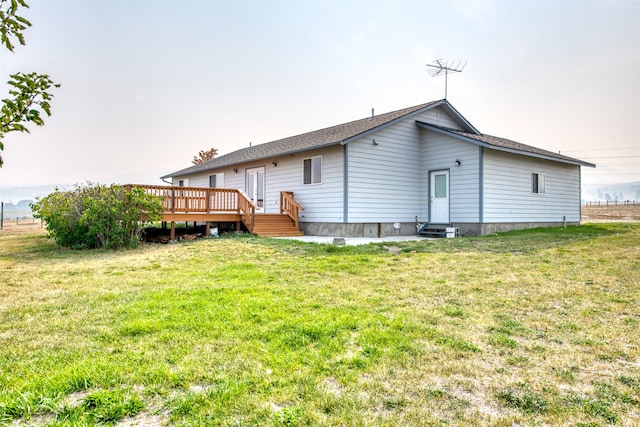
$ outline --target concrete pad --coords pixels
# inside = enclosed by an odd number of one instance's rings
[[[284,237],[274,237],[280,239],[296,240],[299,241],[326,244],[334,244],[334,239],[340,239],[340,241],[344,240],[344,245],[363,245],[373,243],[378,243],[401,242],[411,241],[432,240],[432,238],[417,235],[411,236],[394,236],[377,238],[361,237],[343,237],[321,236],[306,236]]]

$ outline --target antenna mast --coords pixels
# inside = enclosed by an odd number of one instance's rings
[[[452,62],[450,63],[441,59],[437,59],[431,64],[427,64],[427,67],[432,67],[428,71],[429,75],[433,77],[439,76],[443,74],[445,75],[445,95],[444,99],[447,99],[448,73],[451,72],[462,72],[467,64],[466,60],[463,65],[461,60],[457,64]]]

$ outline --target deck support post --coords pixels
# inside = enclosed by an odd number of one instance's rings
[[[241,231],[241,221],[237,221],[236,224],[235,231],[237,232]]]
[[[209,237],[210,233],[210,227],[211,223],[208,221],[206,222],[205,231],[205,237]]]
[[[171,228],[170,239],[173,241],[177,240],[176,239],[176,235],[175,222],[173,221],[171,221]]]

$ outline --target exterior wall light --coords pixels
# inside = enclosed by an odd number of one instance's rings
[[[461,164],[461,161],[458,159],[455,160],[455,165],[458,166],[462,165]]]

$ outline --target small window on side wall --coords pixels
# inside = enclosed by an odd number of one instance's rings
[[[322,183],[322,156],[315,157],[309,158],[303,160],[303,182],[305,185],[312,184],[318,184]]]
[[[217,176],[215,175],[210,175],[209,178],[209,188],[217,188]]]
[[[537,194],[544,194],[545,192],[545,175],[543,174],[536,173],[532,173],[532,193]]]

